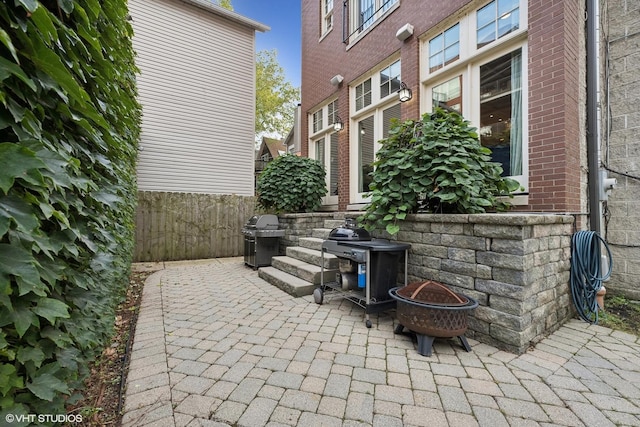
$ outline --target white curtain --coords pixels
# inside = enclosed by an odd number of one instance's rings
[[[511,118],[510,141],[510,176],[517,176],[522,174],[523,148],[523,129],[522,106],[522,56],[521,51],[512,53],[511,66]]]

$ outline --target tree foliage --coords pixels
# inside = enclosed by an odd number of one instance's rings
[[[283,69],[277,61],[277,52],[273,50],[264,50],[257,53],[256,58],[256,117],[255,130],[257,135],[264,133],[277,134],[281,137],[286,136],[294,123],[294,117],[296,106],[300,98],[300,90],[287,81]]]
[[[266,210],[278,213],[287,212],[291,213],[304,212],[313,212],[320,207],[322,197],[326,194],[325,173],[324,167],[318,161],[308,158],[289,154],[285,154],[268,163],[264,171],[260,174],[257,184],[257,196],[258,205]]]
[[[421,211],[435,213],[482,213],[488,210],[505,211],[511,206],[498,196],[508,196],[520,186],[514,179],[500,177],[503,171],[500,164],[491,161],[491,151],[480,144],[476,130],[456,112],[448,112],[438,107],[433,113],[423,115],[420,121],[409,120],[392,126],[386,139],[380,141],[382,145],[376,156],[374,164],[373,181],[370,185],[371,200],[362,219],[369,229],[380,228],[392,234],[399,232],[398,221],[404,220],[407,214]]]
[[[228,10],[233,11],[233,7],[231,3],[231,0],[213,0],[213,3],[217,4],[219,6]]]
[[[16,0],[0,3],[0,197],[0,404],[0,419],[5,420],[5,414],[64,414],[64,407],[88,373],[88,364],[108,341],[113,329],[115,308],[123,296],[127,283],[133,245],[133,223],[135,204],[135,163],[139,133],[140,107],[135,99],[135,65],[131,42],[132,32],[125,0],[71,0],[45,1]]]

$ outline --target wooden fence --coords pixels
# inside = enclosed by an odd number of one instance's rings
[[[136,219],[136,240],[134,262],[164,261],[243,256],[243,237],[241,233],[242,227],[255,212],[255,197],[249,196],[154,192],[139,192]]]

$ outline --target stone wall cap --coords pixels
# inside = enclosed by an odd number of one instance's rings
[[[529,225],[552,224],[565,224],[574,222],[574,217],[568,214],[530,213],[494,213],[472,214],[428,214],[417,214],[407,215],[408,221],[436,223],[464,223],[508,225]]]

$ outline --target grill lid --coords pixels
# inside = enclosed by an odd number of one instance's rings
[[[369,232],[363,228],[358,227],[353,219],[347,219],[344,225],[333,229],[330,233],[328,238],[329,240],[344,241],[370,241],[371,237]]]
[[[245,229],[268,230],[277,230],[279,226],[278,217],[272,214],[267,214],[263,215],[253,215],[245,225]]]

